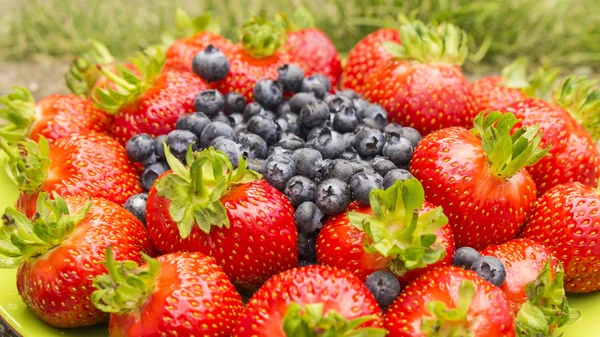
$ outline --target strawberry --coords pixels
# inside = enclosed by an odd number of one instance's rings
[[[278,67],[293,63],[303,66],[282,48],[286,40],[286,33],[283,25],[269,22],[263,18],[252,18],[241,28],[241,43],[235,44],[228,50],[224,52],[230,62],[230,70],[227,76],[221,80],[210,84],[213,88],[217,89],[224,95],[230,92],[237,92],[243,95],[248,102],[253,102],[253,90],[257,82],[262,79],[276,80],[278,76]]]
[[[511,112],[522,121],[517,126],[538,124],[543,132],[542,147],[551,144],[549,155],[545,157],[536,164],[528,169],[535,181],[539,196],[554,186],[577,181],[595,188],[600,177],[600,154],[590,134],[600,137],[600,133],[597,120],[600,109],[600,89],[592,90],[593,82],[587,81],[582,77],[569,77],[558,86],[553,93],[554,103],[532,98],[510,104],[502,110]],[[585,127],[591,133],[586,132]]]
[[[452,230],[440,207],[435,207],[424,200],[424,193],[421,185],[415,178],[404,181],[398,181],[387,190],[373,189],[370,194],[370,207],[360,206],[355,202],[346,212],[327,219],[317,238],[317,258],[320,263],[346,269],[353,272],[363,281],[372,273],[378,270],[387,269],[396,275],[401,283],[407,283],[427,271],[442,266],[451,265],[455,249]]]
[[[365,80],[370,73],[375,67],[392,59],[393,55],[388,52],[384,46],[384,42],[390,42],[401,43],[400,38],[400,31],[396,29],[386,28],[382,28],[366,36],[356,44],[348,54],[345,66],[341,75],[340,86],[343,89],[352,89],[358,93],[362,93],[365,85]]]
[[[426,273],[407,286],[396,301],[391,304],[384,316],[384,328],[388,330],[388,337],[455,336],[488,337],[515,337],[515,320],[505,295],[499,288],[480,278],[474,271],[461,269],[453,266],[446,266]]]
[[[536,336],[551,335],[555,328],[563,326],[577,319],[579,315],[578,311],[571,309],[568,304],[563,286],[563,277],[564,273],[560,262],[552,255],[548,249],[541,244],[528,239],[515,239],[500,245],[487,247],[481,254],[498,258],[502,261],[506,269],[506,278],[501,287],[507,297],[516,318],[517,336]]]
[[[44,191],[50,193],[55,192],[62,197],[87,195],[106,199],[121,205],[131,196],[142,191],[136,166],[128,158],[125,149],[116,140],[109,136],[92,132],[91,133],[73,134],[59,139],[50,146],[45,138],[41,137],[37,144],[31,140],[20,143],[22,157],[12,149],[0,138],[0,146],[9,156],[9,166],[14,179],[20,190],[21,194],[17,202],[17,209],[31,217],[35,211],[36,202],[39,192]]]
[[[198,92],[207,89],[207,85],[199,78],[190,72],[176,70],[161,72],[164,62],[164,54],[157,47],[148,51],[146,55],[141,55],[133,61],[138,71],[141,76],[121,65],[117,65],[117,74],[102,67],[102,72],[111,82],[104,88],[97,88],[92,97],[98,107],[115,115],[112,133],[118,141],[124,144],[134,135],[145,133],[154,137],[159,135],[166,134],[175,128],[175,123],[180,116],[194,111],[193,101]]]
[[[195,159],[190,148],[186,161],[189,169],[171,155],[169,148],[165,147],[166,158],[172,170],[161,175],[149,192],[147,204],[147,225],[155,247],[162,253],[181,251],[198,251],[214,257],[235,284],[244,288],[254,288],[259,286],[271,276],[298,265],[297,235],[293,208],[285,196],[261,178],[259,173],[246,169],[246,161],[242,157],[235,171],[226,155],[211,148],[200,152]]]
[[[386,48],[394,57],[373,69],[365,79],[363,96],[372,103],[381,105],[388,113],[388,120],[417,129],[421,134],[425,135],[433,131],[452,126],[469,127],[477,113],[470,85],[459,67],[467,57],[467,34],[449,23],[438,27],[428,27],[418,20],[401,26],[402,45],[390,42],[385,44]]]
[[[469,246],[480,250],[490,245],[503,243],[517,236],[536,197],[536,188],[532,178],[523,167],[533,165],[548,152],[548,148],[543,150],[538,147],[542,136],[537,133],[538,127],[524,127],[518,130],[511,137],[511,130],[517,121],[513,114],[507,113],[493,112],[486,115],[480,114],[475,118],[473,131],[460,127],[452,127],[437,131],[423,138],[414,152],[410,168],[411,174],[422,182],[427,200],[433,204],[441,206],[448,217],[453,230],[457,247]]]
[[[238,337],[335,336],[357,336],[382,337],[387,334],[381,328],[381,312],[374,297],[360,280],[350,272],[332,267],[315,265],[288,270],[271,278],[252,296],[234,329],[231,337]]]
[[[542,195],[532,209],[521,236],[541,243],[546,246],[551,253],[562,262],[565,270],[565,289],[570,292],[581,293],[591,292],[600,290],[600,241],[598,225],[600,221],[600,195],[592,188],[577,182],[555,186]]]
[[[107,248],[105,264],[108,274],[97,276],[94,280],[95,290],[92,295],[92,301],[97,308],[104,312],[110,313],[109,336],[143,336],[147,337],[172,336],[203,336],[228,337],[244,306],[240,296],[223,271],[211,257],[198,253],[176,253],[164,255],[154,259],[144,255],[145,264],[140,267],[136,261],[115,262],[111,248]]]
[[[24,303],[43,321],[55,327],[76,327],[87,326],[108,320],[108,316],[95,308],[89,300],[93,290],[92,280],[95,276],[105,273],[106,269],[98,262],[104,259],[104,251],[107,245],[113,246],[117,260],[128,259],[139,261],[142,253],[153,254],[153,249],[146,230],[141,222],[122,207],[104,199],[78,196],[63,199],[55,193],[52,201],[45,192],[40,194],[37,203],[37,210],[32,220],[12,208],[8,208],[2,217],[3,224],[0,228],[0,266],[9,268],[18,266],[17,279],[17,289]]]
[[[92,102],[84,98],[74,95],[53,94],[35,103],[29,91],[21,87],[14,87],[12,92],[5,96],[0,98],[0,104],[5,106],[0,109],[0,135],[10,142],[17,142],[29,137],[36,142],[43,135],[50,143],[62,137],[75,133],[94,131],[102,133],[108,133],[113,117],[94,107]]]

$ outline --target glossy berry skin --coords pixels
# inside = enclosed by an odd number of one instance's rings
[[[204,50],[211,44],[215,47],[221,50],[226,50],[231,47],[232,43],[225,38],[215,33],[207,31],[197,33],[193,36],[175,40],[171,46],[167,49],[164,70],[192,71],[192,61],[195,55]]]
[[[110,336],[135,336],[158,337],[167,335],[186,336],[205,336],[228,337],[235,323],[243,310],[243,304],[240,296],[223,271],[213,258],[200,253],[186,253],[164,254],[156,259],[160,264],[160,271],[157,278],[155,290],[139,309],[129,314],[111,314],[109,329]]]
[[[123,205],[129,197],[142,191],[139,179],[139,170],[128,157],[124,147],[113,138],[107,135],[91,132],[92,133],[74,134],[58,139],[50,146],[49,157],[52,162],[49,169],[47,178],[40,190],[49,193],[55,192],[62,197],[84,195],[101,198]],[[31,217],[35,212],[38,192],[21,193],[17,203],[17,210]]]
[[[74,231],[59,245],[40,256],[28,259],[21,263],[17,272],[17,289],[23,301],[38,317],[51,326],[63,328],[89,326],[108,320],[108,315],[99,310],[91,303],[90,296],[95,289],[92,284],[92,280],[96,275],[106,274],[106,269],[101,263],[105,258],[106,246],[111,245],[114,251],[116,260],[130,260],[138,262],[142,260],[141,252],[153,255],[153,249],[146,230],[141,222],[122,207],[104,199],[92,198],[92,204],[86,217],[76,225]],[[89,198],[80,196],[64,198],[71,214],[83,208]]]
[[[470,85],[459,67],[442,64],[425,64],[402,60],[390,60],[375,69],[368,75],[365,86],[364,97],[372,103],[381,105],[388,113],[388,120],[405,126],[409,126],[414,128],[424,135],[443,128],[454,126],[470,127],[478,112],[470,90]]]
[[[302,176],[294,176],[288,180],[285,186],[284,194],[290,199],[290,201],[294,207],[298,207],[302,203],[306,201],[314,201],[315,195],[316,185],[313,181],[306,177]]]
[[[504,283],[506,276],[506,270],[503,262],[498,259],[494,257],[488,256],[483,256],[478,259],[472,264],[471,269],[477,273],[480,277],[496,286],[500,287]]]
[[[146,208],[148,193],[140,193],[130,197],[124,204],[124,208],[135,216],[139,220],[145,225],[146,223]]]
[[[212,121],[204,113],[200,112],[194,112],[194,113],[183,115],[179,117],[176,123],[176,129],[181,130],[186,130],[192,132],[198,139],[201,137],[203,129]],[[162,151],[164,152],[164,148]]]
[[[579,182],[589,186],[596,187],[600,174],[600,154],[591,137],[570,115],[566,110],[555,104],[532,98],[509,105],[502,110],[514,113],[517,118],[522,121],[514,127],[539,124],[543,137],[540,146],[544,147],[553,142],[548,155],[543,158],[536,164],[528,168],[537,186],[539,196],[554,186],[574,182]]]
[[[421,337],[426,335],[421,329],[422,317],[432,317],[427,308],[427,304],[433,301],[440,301],[453,310],[457,305],[459,287],[462,281],[470,281],[475,287],[475,293],[468,311],[465,325],[474,337],[516,337],[515,320],[505,295],[500,289],[478,277],[476,273],[451,266],[447,266],[428,272],[407,286],[396,301],[390,305],[384,316],[384,328],[389,331],[387,337]]]
[[[453,261],[453,265],[465,269],[470,269],[474,262],[481,258],[481,254],[476,250],[470,247],[461,247],[456,250]]]
[[[298,206],[294,215],[295,219],[298,229],[299,233],[310,234],[314,233],[322,228],[323,225],[322,220],[325,216],[323,212],[318,208],[314,202],[310,201],[305,201]]]
[[[262,179],[245,184],[237,185],[220,199],[226,209],[230,224],[229,228],[221,228],[213,227],[207,235],[196,226],[192,230],[191,235],[185,239],[181,238],[176,224],[169,214],[170,200],[157,195],[155,186],[150,190],[147,208],[147,224],[150,236],[156,248],[162,253],[181,251],[197,251],[212,256],[236,285],[249,288],[258,286],[273,275],[297,265],[297,232],[294,220],[294,209],[283,194]],[[172,172],[168,171],[159,180]]]
[[[282,321],[289,304],[293,302],[303,305],[314,303],[324,303],[324,311],[335,310],[347,319],[351,319],[367,315],[377,315],[377,319],[366,322],[360,327],[381,327],[381,312],[375,299],[363,283],[350,272],[326,266],[316,265],[291,269],[275,276],[269,280],[252,296],[232,333],[231,337],[287,337],[282,328]]]
[[[284,92],[292,92],[294,93],[299,91],[301,87],[304,77],[304,73],[302,69],[298,65],[294,64],[289,65],[287,64],[278,68],[278,74],[277,83],[281,85]]]
[[[317,258],[319,263],[345,269],[351,271],[360,279],[364,281],[372,273],[378,270],[387,270],[386,265],[392,259],[375,252],[369,253],[364,250],[364,242],[367,237],[366,233],[360,230],[350,223],[347,212],[358,212],[366,214],[373,214],[370,206],[360,206],[357,202],[353,202],[345,212],[331,217],[327,219],[317,239]],[[401,284],[405,284],[426,272],[442,266],[451,265],[455,249],[451,226],[447,224],[434,233],[439,237],[436,243],[442,244],[446,251],[445,257],[439,261],[424,268],[414,269],[402,275],[396,275]],[[434,206],[426,201],[420,211],[421,213],[433,210]]]
[[[282,90],[276,82],[272,80],[259,80],[253,90],[253,95],[256,101],[262,106],[267,109],[272,110],[276,109],[282,100]]]
[[[338,82],[342,72],[341,58],[333,43],[324,32],[316,28],[307,28],[288,32],[286,44],[283,48],[289,48],[288,51],[303,69],[306,76],[310,76],[318,73],[326,76],[330,82],[333,88],[337,87]]]
[[[500,111],[509,104],[527,99],[528,97],[522,90],[515,88],[511,88],[501,85],[507,80],[501,76],[486,76],[472,83],[471,88],[472,94],[478,108],[477,112],[486,111]]]
[[[149,88],[132,102],[121,107],[116,115],[112,129],[112,134],[123,144],[134,135],[146,133],[153,137],[168,133],[175,128],[175,123],[180,116],[194,111],[193,103],[197,93],[207,88],[206,84],[199,78],[190,72],[174,71],[169,71],[161,73]]]
[[[600,197],[594,189],[579,183],[572,183],[554,187],[541,196],[531,211],[521,237],[529,239],[542,243],[563,265],[565,273],[564,282],[565,291],[572,292],[585,293],[600,290],[600,239],[597,225],[600,221]]]
[[[517,236],[536,197],[536,189],[533,179],[524,168],[505,180],[490,170],[487,157],[481,145],[481,139],[465,128],[454,127],[437,131],[423,138],[413,154],[410,170],[413,176],[423,183],[426,199],[433,204],[442,206],[452,225],[457,247],[469,246],[480,250],[490,245],[505,242]]]
[[[207,116],[212,118],[221,111],[223,110],[225,103],[225,99],[221,93],[213,89],[207,89],[209,90],[204,90],[197,95],[194,100],[194,108],[196,111],[204,113]]]
[[[315,202],[316,204],[322,212],[328,215],[334,215],[343,212],[351,202],[351,190],[348,184],[336,178],[329,179],[326,179],[317,186],[315,194]]]
[[[395,181],[400,180],[404,181],[405,180],[412,178],[413,176],[410,172],[404,169],[394,169],[390,171],[384,176],[384,177],[382,185],[384,189],[386,189],[393,185]]]
[[[126,148],[127,154],[130,159],[135,162],[142,162],[149,158],[155,151],[155,144],[153,138],[146,134],[141,134],[133,137],[128,140],[126,144]]]
[[[228,59],[222,51],[212,45],[209,45],[202,51],[195,55],[192,61],[192,72],[205,81],[210,83],[221,80],[230,72],[230,63]]]
[[[506,269],[506,279],[501,288],[506,295],[515,314],[517,314],[522,304],[527,301],[526,286],[530,282],[535,281],[549,259],[553,277],[559,262],[544,245],[529,239],[518,238],[496,246],[491,246],[481,251],[482,255],[495,257],[499,259],[503,262]]]
[[[365,284],[370,291],[372,292],[381,308],[384,309],[388,307],[397,297],[400,294],[401,286],[398,280],[394,274],[386,270],[378,270],[367,277]]]
[[[364,87],[366,78],[370,71],[376,66],[392,58],[392,55],[385,50],[381,42],[387,41],[400,43],[400,31],[395,29],[384,28],[376,31],[368,35],[355,45],[348,55],[346,64],[343,71],[340,86],[343,89],[352,89],[360,94]]]
[[[236,113],[242,113],[246,105],[246,101],[242,95],[236,92],[230,92],[225,95],[224,100],[225,101],[224,108],[224,112],[229,115]]]

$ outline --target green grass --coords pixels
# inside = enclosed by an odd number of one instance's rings
[[[599,71],[600,65],[600,0],[484,0],[480,1],[458,0],[209,0],[192,1],[188,0],[171,1],[151,0],[30,0],[26,1],[12,0],[22,4],[13,5],[0,16],[0,60],[19,60],[31,58],[41,54],[56,57],[69,57],[85,50],[89,37],[107,43],[116,56],[123,57],[150,44],[160,42],[162,32],[174,32],[174,10],[179,5],[192,14],[210,12],[220,20],[223,35],[235,39],[239,25],[249,16],[263,11],[270,13],[303,5],[313,12],[317,26],[325,30],[342,53],[347,52],[356,42],[379,26],[391,24],[398,13],[412,14],[426,21],[451,21],[470,33],[472,56],[466,66],[470,72],[488,71],[491,67],[496,70],[519,56],[528,56],[532,62],[543,65],[555,65],[570,69],[585,67]]]

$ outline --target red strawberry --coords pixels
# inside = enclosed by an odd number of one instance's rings
[[[198,251],[214,257],[235,284],[247,288],[258,287],[271,276],[298,265],[297,235],[293,208],[284,195],[260,178],[260,174],[246,169],[246,161],[241,159],[238,168],[234,170],[226,155],[211,148],[203,151],[194,159],[190,151],[187,160],[189,170],[170,154],[169,148],[164,148],[171,170],[159,177],[149,193],[147,204],[147,226],[156,248],[163,253],[182,251]]]
[[[407,286],[396,301],[388,308],[384,316],[384,326],[388,331],[388,337],[460,336],[483,337],[515,337],[515,320],[508,301],[502,291],[490,283],[480,278],[474,271],[466,270],[451,266],[447,266],[428,272]]]
[[[600,154],[589,134],[578,122],[587,128],[592,135],[600,136],[600,132],[595,119],[600,108],[600,90],[591,90],[591,83],[583,78],[569,77],[553,92],[554,103],[532,98],[510,104],[502,110],[512,112],[520,121],[519,125],[531,126],[538,123],[543,132],[542,147],[551,144],[549,155],[545,157],[536,164],[528,169],[535,181],[539,196],[554,186],[577,181],[595,188],[600,177]]]
[[[108,112],[116,114],[111,133],[123,144],[134,135],[145,133],[154,136],[166,134],[175,128],[175,123],[180,116],[194,111],[193,102],[198,92],[207,89],[207,85],[199,78],[190,72],[177,70],[161,72],[164,61],[164,56],[158,48],[147,52],[155,55],[142,55],[137,59],[133,61],[141,76],[123,66],[117,65],[117,74],[103,68],[103,74],[112,81],[116,89],[108,85],[105,89],[97,88],[93,97],[98,107]]]
[[[31,95],[25,88],[16,87],[8,95],[0,98],[0,104],[5,106],[0,109],[0,135],[10,142],[18,142],[27,137],[37,141],[41,135],[46,137],[50,143],[68,134],[93,131],[108,133],[113,117],[94,107],[92,102],[84,98],[74,95],[53,94],[41,100],[36,104]]]
[[[381,312],[375,299],[363,283],[350,272],[326,266],[315,265],[288,270],[271,278],[252,296],[232,333],[231,337],[275,337],[298,336],[319,336],[326,330],[328,336],[359,336],[382,337],[386,335],[384,330],[378,328],[381,324]]]
[[[579,315],[577,311],[569,308],[563,287],[563,269],[558,260],[543,245],[528,239],[515,239],[503,244],[489,247],[482,251],[482,255],[492,256],[501,260],[506,268],[506,278],[501,287],[507,298],[516,317],[517,332],[519,336],[540,336],[551,334],[557,328],[577,319]]]
[[[144,255],[145,265],[141,267],[134,261],[116,262],[113,258],[112,249],[107,249],[105,265],[109,274],[96,277],[93,284],[97,289],[92,295],[92,299],[97,308],[110,314],[109,332],[110,336],[143,336],[147,337],[174,336],[203,336],[228,337],[244,306],[240,296],[223,271],[211,257],[198,253],[177,253],[164,255],[154,259]]]
[[[317,258],[320,263],[353,271],[363,282],[372,273],[378,270],[387,269],[396,275],[402,284],[408,282],[429,270],[442,266],[451,265],[455,249],[452,230],[440,207],[436,208],[425,200],[422,185],[414,178],[403,182],[399,181],[386,190],[373,189],[370,195],[371,207],[360,206],[356,203],[352,204],[347,213],[343,213],[330,218],[326,222],[317,239]]]
[[[73,134],[59,139],[49,146],[45,138],[41,137],[38,144],[31,140],[21,143],[22,157],[17,154],[0,138],[0,146],[10,157],[9,165],[13,176],[21,192],[17,205],[18,210],[30,216],[34,214],[38,193],[42,191],[50,193],[55,192],[62,197],[86,195],[106,199],[121,205],[131,196],[142,191],[136,166],[128,158],[125,149],[116,140],[109,136],[92,132],[91,133]]]
[[[400,38],[400,31],[396,29],[384,28],[376,31],[366,36],[356,44],[348,54],[345,66],[343,70],[340,85],[341,89],[352,89],[358,93],[362,93],[365,84],[365,80],[371,71],[379,65],[385,63],[393,58],[393,55],[388,52],[384,46],[383,42],[390,42],[401,43]]]
[[[600,290],[600,240],[598,224],[600,224],[600,195],[592,188],[579,183],[572,183],[564,185],[559,185],[549,190],[540,197],[532,209],[521,236],[544,244],[554,256],[562,262],[565,270],[565,289],[570,292],[585,293]]]
[[[483,117],[483,113],[476,117],[473,131],[460,127],[447,128],[435,132],[423,138],[414,151],[410,169],[412,174],[424,185],[426,199],[433,204],[442,206],[452,225],[457,247],[469,246],[478,249],[482,249],[492,244],[503,243],[517,236],[536,197],[535,182],[523,167],[533,165],[548,152],[548,147],[544,151],[538,147],[542,136],[537,134],[537,127],[521,128],[511,137],[511,129],[517,122],[515,115],[492,112]]]
[[[388,113],[389,121],[412,127],[424,135],[436,130],[452,126],[469,127],[477,113],[475,102],[471,93],[471,87],[460,68],[468,53],[466,33],[448,23],[437,27],[426,27],[422,22],[416,21],[401,26],[402,45],[388,42],[388,50],[395,56],[372,70],[366,78],[363,92],[366,99],[385,108]]]
[[[93,291],[92,280],[95,276],[105,273],[106,269],[98,262],[104,259],[104,252],[107,245],[114,246],[116,256],[118,260],[129,259],[139,261],[142,253],[152,254],[153,250],[146,230],[141,222],[125,209],[111,202],[99,198],[69,197],[64,200],[55,194],[54,201],[48,200],[46,193],[40,193],[36,216],[31,220],[11,207],[2,216],[3,224],[0,230],[0,264],[4,267],[19,267],[17,274],[17,289],[24,303],[43,321],[55,327],[78,327],[92,325],[107,320],[108,316],[95,308],[89,299]]]

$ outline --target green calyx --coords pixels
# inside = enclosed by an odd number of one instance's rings
[[[495,174],[505,179],[510,178],[522,168],[533,165],[546,155],[551,146],[551,143],[544,149],[539,147],[543,135],[539,131],[539,125],[523,127],[515,131],[511,134],[512,129],[518,122],[517,118],[511,113],[503,113],[497,112],[481,113],[475,118],[472,132],[480,137],[482,141],[482,146],[486,154],[491,171]]]
[[[114,63],[115,61],[106,45],[94,40],[90,40],[91,48],[85,53],[79,57],[75,58],[69,70],[65,76],[66,82],[71,92],[77,95],[86,96],[89,94],[97,80],[103,75],[97,65],[106,66]]]
[[[447,23],[443,23],[437,26],[429,26],[418,20],[404,22],[400,28],[400,33],[402,37],[402,44],[391,42],[384,42],[383,45],[388,52],[397,58],[414,60],[423,63],[443,63],[460,66],[464,63],[468,55],[467,34],[452,24]]]
[[[548,69],[540,68],[528,77],[527,72],[527,58],[522,57],[505,67],[502,71],[502,77],[506,80],[501,84],[505,87],[519,89],[525,93],[528,96],[532,97],[536,96],[543,97],[551,90],[556,79],[559,73],[559,68],[554,68]]]
[[[285,44],[287,37],[285,26],[276,21],[271,22],[263,17],[253,17],[244,24],[240,32],[240,40],[245,51],[254,58],[263,58],[271,56]]]
[[[437,242],[436,231],[449,222],[441,207],[419,214],[424,202],[424,192],[421,184],[415,177],[404,181],[397,181],[386,190],[374,189],[370,191],[370,204],[374,215],[352,212],[347,213],[349,220],[358,229],[366,233],[364,250],[368,252],[376,252],[386,257],[392,257],[387,267],[395,274],[401,276],[410,270],[421,268],[439,261],[445,257],[445,247]]]
[[[7,141],[0,136],[0,148],[8,155],[8,164],[13,181],[18,185],[21,192],[24,193],[36,192],[40,190],[46,180],[48,172],[52,162],[49,156],[49,144],[46,138],[40,135],[38,143],[30,139],[17,143],[18,147],[21,153],[18,152],[6,142]]]
[[[140,267],[135,261],[115,261],[112,248],[109,246],[106,250],[106,259],[103,263],[109,274],[100,275],[94,278],[93,284],[97,290],[93,291],[91,299],[93,304],[100,310],[107,313],[126,314],[138,309],[154,291],[160,270],[160,263],[143,253],[142,255],[147,264],[147,267]]]
[[[123,106],[133,101],[147,89],[151,86],[154,81],[161,71],[165,61],[165,55],[163,49],[156,47],[151,47],[143,53],[139,53],[138,57],[131,60],[141,75],[139,77],[131,70],[121,65],[116,66],[117,74],[99,65],[100,71],[115,85],[116,89],[108,87],[102,89],[98,87],[92,97],[98,108],[110,113],[115,113]]]
[[[223,152],[215,150],[211,147],[194,156],[190,144],[186,158],[187,167],[172,155],[165,143],[165,153],[167,161],[173,172],[158,181],[156,187],[158,195],[171,201],[169,210],[171,217],[177,224],[181,237],[187,239],[195,225],[205,233],[209,233],[213,226],[229,228],[230,224],[226,209],[220,200],[233,186],[250,182],[262,178],[260,174],[251,170],[247,170],[247,160],[240,156],[238,168],[234,169],[228,157]]]
[[[86,217],[91,205],[90,200],[76,213],[70,215],[68,207],[64,200],[59,195],[53,194],[54,201],[45,193],[40,193],[37,200],[37,211],[31,220],[13,208],[7,208],[2,217],[2,226],[0,230],[0,268],[12,268],[17,266],[22,260],[38,256],[61,244],[68,235],[72,232],[76,225]]]
[[[580,312],[569,307],[564,288],[563,283],[564,272],[562,267],[559,263],[556,268],[554,279],[552,279],[552,273],[550,263],[549,259],[536,279],[526,285],[527,300],[521,307],[516,317],[516,327],[518,336],[545,336],[551,334],[556,328],[571,324],[578,320]]]
[[[421,322],[421,331],[428,337],[474,337],[473,333],[469,328],[467,319],[469,310],[476,291],[475,287],[471,281],[463,280],[459,286],[458,295],[458,299],[456,308],[448,308],[443,302],[437,301],[428,302],[426,306],[429,313],[434,317],[424,317]]]
[[[22,87],[13,87],[13,91],[7,95],[0,98],[0,136],[10,142],[18,142],[25,138],[29,135],[30,127],[35,120],[36,116],[35,111],[35,103],[31,94],[28,90]]]
[[[584,76],[570,76],[563,81],[554,91],[552,97],[554,101],[564,107],[578,123],[582,125],[591,135],[594,140],[600,140],[600,81],[596,80],[591,80]]]
[[[361,324],[377,319],[377,316],[373,315],[364,316],[349,320],[334,310],[330,310],[324,313],[324,307],[323,303],[317,303],[309,304],[303,307],[296,303],[291,303],[288,307],[283,320],[283,329],[287,337],[374,337],[386,337],[387,331],[383,329],[370,327],[366,328],[360,328]]]

